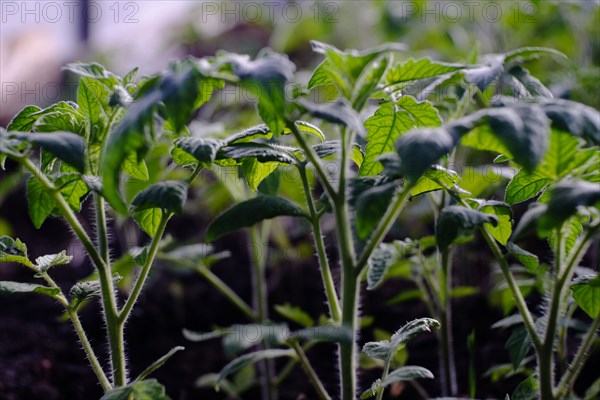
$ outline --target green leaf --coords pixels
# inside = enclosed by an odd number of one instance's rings
[[[517,204],[529,200],[537,195],[549,185],[552,183],[552,180],[543,175],[539,174],[538,172],[528,173],[524,170],[521,170],[514,176],[506,187],[505,198],[506,203],[511,204]]]
[[[327,141],[314,145],[313,149],[319,158],[324,158],[330,156],[334,154],[341,154],[341,141],[337,140],[330,140],[332,141]],[[355,144],[352,149],[351,158],[354,163],[360,168],[364,160],[364,155],[360,149],[359,145]]]
[[[256,126],[246,129],[238,133],[232,135],[228,137],[225,141],[227,145],[238,143],[244,143],[253,141],[255,139],[260,139],[269,140],[273,137],[273,133],[266,124],[261,124]]]
[[[297,331],[291,333],[290,337],[304,339],[310,341],[327,342],[331,342],[343,344],[351,344],[353,340],[353,333],[351,328],[347,326],[340,326],[333,324],[327,324],[318,326],[310,327]]]
[[[389,373],[383,381],[379,379],[372,384],[372,386],[361,394],[360,399],[367,399],[371,397],[376,396],[378,392],[384,390],[385,388],[393,383],[403,381],[411,381],[417,379],[424,378],[433,379],[434,377],[433,373],[427,369],[419,366],[403,366]]]
[[[577,157],[580,153],[581,149],[579,149],[580,140],[568,133],[554,129],[552,129],[550,136],[550,142],[548,150],[536,171],[540,174],[552,179],[557,179],[564,176],[572,171]]]
[[[331,45],[313,40],[311,43],[313,51],[323,54],[327,57],[320,66],[318,66],[310,80],[308,86],[309,89],[322,85],[335,84],[339,87],[346,98],[351,97],[353,87],[360,88],[361,86],[359,81],[365,82],[367,79],[360,79],[361,75],[365,73],[365,68],[382,53],[390,51],[397,51],[406,49],[403,45],[396,43],[386,44],[373,48],[361,51],[353,49],[342,51]],[[377,80],[373,78],[374,84],[377,85]]]
[[[390,183],[378,184],[365,190],[357,196],[354,202],[354,208],[356,213],[355,218],[356,233],[360,240],[368,237],[379,222],[390,204],[398,186],[397,182],[388,182]]]
[[[408,323],[393,334],[390,341],[384,340],[376,342],[369,342],[364,345],[362,351],[371,357],[385,360],[392,356],[399,346],[405,344],[417,335],[424,332],[430,332],[432,327],[438,329],[440,326],[439,322],[430,318],[419,318]]]
[[[300,106],[314,117],[336,124],[345,126],[362,136],[365,136],[365,129],[358,114],[357,113],[346,100],[339,100],[334,102],[324,103],[314,103],[300,98],[299,103]]]
[[[148,209],[156,208],[179,214],[183,213],[183,207],[186,202],[188,185],[183,181],[170,180],[156,183],[145,189],[136,196],[132,203],[132,211],[136,212]]]
[[[37,230],[38,230],[49,215],[51,214],[55,206],[55,204],[47,190],[40,184],[36,178],[30,177],[27,182],[27,190],[28,210],[30,218]]]
[[[71,72],[75,74],[80,76],[94,79],[102,83],[110,89],[119,83],[117,78],[114,74],[107,70],[101,65],[97,63],[82,63],[78,62],[66,65],[63,69]]]
[[[506,248],[509,252],[513,256],[530,271],[536,271],[539,265],[539,261],[538,257],[534,254],[527,251],[521,248],[512,242],[506,243]]]
[[[365,149],[365,158],[358,175],[375,175],[382,171],[383,167],[376,159],[382,154],[394,151],[394,143],[400,135],[416,127],[437,126],[441,125],[441,119],[436,109],[428,102],[417,102],[412,96],[402,96],[395,106],[392,102],[382,103],[373,116],[365,122],[367,145]]]
[[[550,190],[550,199],[547,205],[547,208],[538,221],[538,227],[543,230],[550,230],[561,225],[563,222],[576,213],[579,207],[593,206],[600,202],[600,188],[597,183],[592,183],[584,181],[573,181],[560,182]]]
[[[207,242],[211,242],[228,233],[245,227],[249,227],[261,221],[279,216],[307,217],[303,210],[295,204],[283,198],[266,195],[259,195],[259,196],[237,204],[227,210],[220,215],[209,225],[205,239]]]
[[[83,173],[85,166],[85,142],[83,138],[75,134],[67,132],[52,132],[54,133],[26,134],[15,134],[16,138],[36,144],[46,151],[70,165],[76,168],[78,171]]]
[[[263,143],[237,143],[235,144],[226,146],[221,148],[217,153],[216,160],[225,160],[232,159],[238,162],[245,160],[243,159],[254,158],[261,163],[270,162],[275,162],[287,164],[296,164],[296,159],[292,154],[293,149],[273,144]]]
[[[549,137],[549,121],[542,108],[536,105],[508,108],[490,109],[486,111],[484,119],[487,123],[491,131],[503,144],[510,152],[502,154],[510,157],[516,162],[521,165],[528,171],[532,172],[542,159],[548,147]]]
[[[450,169],[447,169],[439,165],[434,165],[431,169],[427,170],[415,184],[411,190],[411,198],[425,193],[446,188],[455,188],[457,184],[461,182],[460,176],[454,171]]]
[[[371,95],[378,85],[392,61],[392,57],[389,53],[382,56],[379,56],[364,68],[356,81],[352,96],[352,105],[355,110],[361,110],[364,106]]]
[[[35,267],[28,258],[27,255],[27,248],[25,244],[18,239],[14,239],[8,236],[0,236],[0,262],[12,262],[21,264],[31,268]]]
[[[429,58],[416,59],[410,59],[389,69],[386,75],[385,82],[385,86],[390,86],[417,80],[435,77],[460,70],[466,68],[466,65],[442,63],[433,61]]]
[[[422,367],[416,366],[403,366],[389,373],[387,377],[383,380],[383,386],[385,387],[392,383],[400,381],[408,381],[416,379],[423,378],[434,379],[434,374],[427,369]]]
[[[110,94],[110,90],[100,82],[90,78],[81,78],[79,84],[77,99],[80,113],[85,117],[88,122],[89,130],[89,134],[88,139],[89,143],[103,143],[105,138],[109,122],[107,111]],[[93,160],[97,163],[99,160]]]
[[[495,227],[499,226],[497,217],[478,211],[459,206],[447,206],[440,213],[436,222],[435,230],[438,247],[443,250],[447,248],[453,242],[460,237],[470,234],[473,229],[486,223],[490,223]]]
[[[497,241],[503,245],[506,245],[512,233],[512,213],[509,205],[505,203],[493,201],[488,201],[478,206],[478,211],[496,216],[497,222],[496,226],[488,223],[484,224],[490,233]]]
[[[7,281],[0,281],[0,293],[30,293],[28,292],[38,293],[46,295],[50,297],[56,298],[60,293],[60,288],[53,288],[35,284],[17,282]]]
[[[547,116],[552,122],[552,127],[558,130],[569,132],[576,136],[585,138],[588,141],[596,145],[600,145],[600,113],[593,108],[576,102],[562,99],[553,99],[540,104]]]
[[[459,136],[455,130],[442,127],[440,128],[420,128],[412,130],[401,136],[396,142],[395,146],[401,161],[401,169],[400,173],[405,175],[411,181],[416,183],[421,176],[426,171],[444,155],[450,153],[456,144]]]
[[[261,163],[255,158],[246,158],[242,163],[242,172],[247,181],[249,186],[252,190],[257,191],[260,184],[272,173],[276,170],[279,165],[283,164],[279,162],[267,162]]]
[[[82,199],[90,192],[87,184],[82,178],[80,174],[74,173],[69,173],[60,176],[54,183],[71,208],[75,211],[80,211]]]
[[[286,303],[283,305],[275,305],[275,311],[285,318],[305,327],[310,327],[315,324],[314,320],[307,312],[296,306],[292,306],[290,303]]]
[[[231,65],[233,74],[240,78],[242,84],[258,96],[258,108],[260,116],[273,133],[280,134],[284,128],[285,104],[286,106],[285,85],[292,77],[295,71],[295,65],[284,55],[267,50],[263,50],[253,62],[249,57],[235,54],[228,54],[223,58]]]
[[[368,285],[367,290],[373,290],[380,286],[389,268],[395,259],[394,245],[387,243],[382,243],[375,249],[369,258],[368,262],[367,281]]]
[[[143,159],[138,159],[138,154],[135,152],[133,152],[126,156],[126,157],[123,161],[122,167],[122,171],[128,175],[132,178],[142,181],[146,181],[149,179],[149,175],[146,163]]]
[[[158,230],[163,213],[162,209],[156,208],[150,208],[148,209],[142,210],[134,213],[133,216],[135,220],[142,230],[147,233],[150,237],[154,237]]]
[[[551,48],[541,47],[523,47],[508,52],[504,54],[504,63],[507,64],[515,62],[522,62],[527,61],[538,58],[546,55],[555,56],[560,58],[567,59],[568,57],[563,53],[557,50]]]
[[[32,129],[34,122],[38,119],[39,115],[34,115],[42,110],[36,106],[31,105],[24,108],[17,114],[13,118],[9,123],[6,128],[7,131],[30,132]]]
[[[36,114],[38,118],[33,125],[33,131],[38,132],[58,132],[62,131],[71,132],[83,137],[85,135],[87,124],[84,118],[70,102],[60,102],[46,109],[40,111]]]
[[[583,279],[579,281],[571,286],[573,297],[579,307],[589,315],[592,319],[597,318],[600,313],[600,276],[596,276],[595,278],[589,279]]]
[[[220,372],[217,381],[217,388],[220,381],[224,379],[231,374],[236,372],[247,366],[262,360],[283,357],[293,357],[295,353],[293,350],[269,349],[246,354],[239,357],[227,364]]]
[[[218,149],[222,147],[224,143],[221,141],[216,139],[206,138],[191,137],[189,138],[185,138],[177,139],[174,143],[174,145],[194,157],[197,162],[210,164],[215,160]]]
[[[136,381],[128,385],[113,389],[105,393],[99,400],[171,400],[169,396],[166,395],[164,386],[154,379],[148,379],[150,380]]]
[[[528,95],[533,97],[548,98],[553,98],[552,92],[536,78],[530,74],[528,70],[518,65],[509,69],[508,73],[516,78],[523,86]]]
[[[45,272],[50,268],[57,265],[62,265],[70,263],[73,257],[67,255],[65,250],[64,250],[57,254],[52,254],[46,255],[36,258],[35,262],[36,266],[41,272]]]
[[[513,400],[537,400],[539,397],[539,393],[540,385],[538,380],[534,376],[530,376],[520,383],[517,387],[509,399]]]
[[[518,325],[520,326],[515,327],[505,345],[505,347],[509,352],[510,357],[514,371],[520,366],[522,361],[530,350],[532,345],[531,340],[528,334],[526,328],[522,325]]]

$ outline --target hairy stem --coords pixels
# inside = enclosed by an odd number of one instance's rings
[[[441,286],[440,317],[441,321],[440,331],[443,380],[442,391],[442,396],[454,396],[457,390],[456,373],[454,361],[453,341],[451,312],[452,268],[450,255],[448,248],[441,251],[442,282]]]
[[[109,345],[112,368],[113,382],[116,386],[121,386],[126,384],[127,376],[124,344],[122,328],[119,323],[118,319],[117,302],[115,295],[115,291],[111,274],[108,241],[106,215],[104,199],[96,193],[94,193],[94,203],[96,222],[96,231],[99,253],[105,263],[98,268],[98,272],[101,289],[101,295]]]
[[[555,398],[560,398],[570,391],[582,370],[589,355],[595,339],[596,337],[596,333],[600,327],[600,314],[593,321],[582,342],[571,364],[571,368],[568,369],[566,374],[561,379],[554,395]]]
[[[385,361],[383,370],[381,378],[381,382],[384,382],[386,378],[388,375],[391,363],[392,358],[392,354],[389,354]],[[379,389],[376,396],[376,400],[382,400],[385,389],[386,388],[382,388],[380,389]]]
[[[89,362],[102,387],[105,392],[112,388],[111,384],[104,371],[93,349],[77,313],[73,308],[60,288],[52,278],[46,273],[41,276],[47,283],[49,287],[55,288],[61,290],[57,298],[59,302],[63,305],[71,321]]]
[[[375,229],[375,230],[359,257],[356,266],[357,273],[361,272],[367,264],[369,258],[374,250],[381,242],[389,231],[407,202],[412,185],[404,188],[402,192],[396,197],[392,206],[387,209],[384,215]]]
[[[314,240],[321,272],[321,275],[325,289],[330,316],[334,321],[339,322],[341,318],[341,313],[340,306],[326,252],[320,225],[319,216],[316,211],[307,178],[305,164],[299,166],[299,171],[305,194],[310,217]]]
[[[267,249],[262,249],[264,242],[259,230],[259,226],[256,225],[249,228],[249,242],[251,261],[253,268],[253,305],[256,310],[258,323],[262,323],[268,320],[268,293],[266,285],[266,255]],[[274,372],[272,367],[272,363],[265,359],[259,364],[262,374],[262,395],[264,400],[273,400],[276,398],[275,387],[273,383]],[[267,349],[266,343],[262,343],[262,348]]]
[[[331,398],[327,392],[324,386],[309,361],[303,349],[298,342],[294,341],[290,341],[290,345],[295,351],[298,357],[298,361],[311,381],[318,395],[321,400],[331,400]]]
[[[123,344],[119,345],[119,340],[118,329],[115,329],[117,316],[116,302],[114,290],[111,290],[112,284],[112,280],[105,261],[95,247],[92,241],[86,232],[62,195],[38,168],[34,164],[32,161],[26,158],[16,158],[15,160],[23,165],[42,185],[49,194],[74,233],[82,244],[87,252],[98,272],[101,286],[101,295],[104,312],[104,316],[107,326],[109,345],[111,349],[111,357],[113,372],[113,385],[118,386],[125,385],[125,363],[124,356],[119,358],[120,348]]]
[[[156,233],[152,239],[145,262],[133,285],[131,292],[125,304],[119,314],[120,325],[123,326],[127,320],[134,306],[138,299],[158,251],[158,247],[166,228],[167,223],[172,214],[164,210],[163,209],[162,214]]]

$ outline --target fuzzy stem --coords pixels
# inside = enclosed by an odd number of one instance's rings
[[[263,241],[260,234],[259,227],[255,225],[249,228],[249,242],[251,261],[253,268],[253,305],[256,310],[258,323],[262,323],[268,320],[268,293],[266,285],[266,253],[267,249],[263,249],[265,254],[261,254],[260,250],[263,245]],[[267,360],[263,360],[260,364],[262,375],[262,395],[264,400],[272,400],[276,399],[275,388],[273,384],[273,371],[272,364]],[[266,343],[262,343],[262,348],[267,349]]]
[[[63,216],[73,231],[86,250],[98,272],[101,286],[101,295],[104,312],[104,316],[107,326],[109,345],[111,349],[111,355],[113,363],[113,382],[116,386],[125,385],[125,378],[124,358],[116,357],[118,353],[118,342],[119,338],[114,329],[117,317],[116,302],[114,291],[109,289],[112,287],[112,281],[107,270],[107,266],[100,254],[94,246],[92,241],[86,232],[62,195],[38,168],[34,164],[32,161],[26,158],[15,158],[15,160],[23,165],[42,185],[50,195]]]
[[[316,373],[306,355],[302,347],[295,341],[291,341],[290,345],[295,351],[298,357],[298,361],[311,381],[318,395],[321,400],[331,400],[331,398],[327,392],[323,384]]]
[[[385,361],[383,370],[381,378],[381,382],[384,382],[386,378],[388,375],[391,363],[392,358],[392,354],[389,354]],[[380,388],[377,393],[376,398],[376,400],[382,400],[385,389],[386,388]]]
[[[307,178],[305,164],[303,164],[299,167],[299,171],[305,194],[308,207],[315,245],[317,252],[321,272],[321,276],[324,284],[328,306],[331,317],[334,321],[339,322],[341,318],[341,312],[339,302],[326,253],[318,215],[316,211]]]
[[[407,202],[412,186],[411,184],[403,190],[396,198],[392,206],[387,209],[385,213],[358,259],[356,267],[357,273],[360,273],[367,264],[369,258],[374,250],[381,242],[389,231]]]
[[[71,305],[66,297],[60,288],[52,278],[45,272],[42,277],[50,287],[61,290],[59,294],[56,298],[64,307],[71,321],[84,350],[89,363],[98,379],[102,387],[105,392],[111,389],[112,387],[110,382],[103,370],[87,336],[76,311]]]
[[[441,251],[441,264],[442,268],[441,301],[440,317],[441,321],[440,333],[441,339],[441,348],[443,379],[442,396],[454,396],[457,390],[456,373],[454,361],[451,309],[452,269],[451,259],[448,248]]]
[[[566,374],[561,379],[554,395],[555,398],[560,398],[566,394],[571,389],[582,370],[589,355],[595,339],[597,330],[600,328],[600,314],[593,321],[582,342],[571,364],[571,368],[568,369]]]
[[[291,358],[285,366],[281,370],[273,382],[274,386],[279,387],[288,376],[292,372],[294,368],[299,362],[297,358]],[[305,343],[302,347],[303,351],[306,352],[314,346],[318,342],[310,341]]]
[[[124,325],[128,318],[134,306],[138,299],[145,282],[147,278],[157,253],[159,244],[165,231],[167,223],[171,216],[171,213],[164,210],[163,209],[162,214],[156,233],[152,239],[146,260],[139,275],[137,276],[130,294],[125,304],[119,314],[120,325]]]

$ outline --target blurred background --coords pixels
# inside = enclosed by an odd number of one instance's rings
[[[0,1],[0,125],[6,126],[13,115],[27,104],[42,106],[76,97],[77,81],[60,67],[72,61],[97,61],[121,76],[138,65],[141,75],[159,72],[174,58],[211,55],[220,49],[253,55],[266,46],[288,54],[298,67],[297,80],[307,82],[309,73],[322,59],[310,49],[311,38],[343,48],[361,49],[387,42],[402,42],[408,46],[407,58],[427,56],[449,62],[462,60],[478,48],[479,54],[502,52],[524,46],[547,46],[565,53],[570,59],[561,61],[547,58],[529,63],[528,68],[559,97],[570,98],[600,109],[600,0],[483,1],[239,1],[5,1]],[[48,299],[28,296],[0,296],[0,400],[98,399],[99,390],[68,325],[60,319],[60,308]],[[173,346],[185,342],[180,332],[183,327],[204,331],[242,321],[243,317],[199,277],[182,280],[180,274],[162,265],[155,273],[127,330],[132,368],[142,368]],[[272,304],[296,303],[316,317],[326,309],[308,231],[291,226],[269,245],[269,289]],[[56,272],[58,282],[66,288],[92,271],[77,244],[58,220],[49,220],[40,231],[34,230],[28,218],[20,176],[9,162],[6,171],[0,171],[0,235],[13,235],[30,244],[31,257],[67,247],[76,256],[71,265]],[[189,349],[156,374],[174,400],[226,398],[210,389],[200,389],[194,383],[202,374],[218,371],[227,360],[218,344],[185,344]],[[489,270],[457,276],[458,283],[476,284],[485,290],[457,303],[457,354],[467,353],[466,337],[476,326],[461,323],[460,315],[479,315],[481,330],[490,333],[489,326],[502,316],[501,306],[484,291],[494,285]],[[379,329],[391,331],[406,320],[426,314],[423,304],[379,307],[409,284],[398,281],[364,297],[363,313],[372,317]],[[170,233],[180,240],[200,241],[205,225],[230,202],[217,185],[199,194],[195,213],[175,220]],[[506,362],[505,337],[501,331],[494,337],[480,336],[482,346],[476,360],[481,371],[480,396],[501,399],[520,379],[496,381],[482,373],[496,363]],[[242,235],[239,241],[217,242],[217,250],[229,250],[233,255],[219,264],[217,273],[245,298],[250,298],[248,256]],[[295,371],[281,394],[282,398],[314,398],[301,371]],[[333,347],[315,356],[315,364],[328,386],[335,389]],[[103,348],[102,325],[95,307],[87,307],[82,316],[97,348]],[[426,349],[433,341],[417,342],[410,352],[413,363],[435,368],[437,353]],[[28,274],[16,267],[1,265],[0,280],[27,280]],[[430,221],[418,219],[425,214],[416,207],[411,215],[415,230],[431,230]],[[208,123],[245,127],[241,121],[212,120]],[[465,370],[467,361],[458,356],[459,370]],[[476,250],[469,262],[480,262]],[[251,390],[242,398],[253,398],[257,394]]]

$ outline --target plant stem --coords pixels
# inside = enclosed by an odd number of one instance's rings
[[[573,386],[583,367],[593,345],[596,335],[597,330],[600,328],[600,314],[593,321],[580,346],[571,364],[571,368],[568,369],[566,374],[561,379],[554,395],[555,398],[560,398],[568,392]]]
[[[98,272],[101,286],[101,295],[104,312],[105,321],[107,326],[109,345],[111,350],[111,357],[113,372],[113,384],[116,386],[124,385],[126,380],[124,355],[120,357],[121,352],[120,349],[123,345],[122,340],[122,335],[119,336],[118,329],[115,329],[117,314],[114,290],[109,290],[112,286],[112,281],[107,270],[107,266],[104,260],[94,246],[92,241],[86,232],[62,195],[38,168],[34,165],[32,161],[26,158],[16,158],[15,160],[23,165],[42,185],[50,195],[63,216],[73,231],[86,250]]]
[[[183,266],[191,269],[197,272],[211,284],[246,316],[253,321],[258,321],[258,314],[224,282],[207,267],[203,265],[198,265],[179,259],[174,258],[164,254],[159,254],[158,257],[162,260]]]
[[[94,200],[96,223],[96,228],[99,253],[105,263],[97,268],[100,282],[102,303],[103,307],[109,345],[112,368],[113,382],[116,386],[120,386],[125,385],[127,380],[125,354],[123,332],[118,320],[118,315],[117,304],[111,271],[108,244],[107,228],[104,199],[96,193],[94,193]]]
[[[297,141],[304,152],[307,159],[311,162],[314,167],[317,174],[327,194],[332,201],[337,197],[336,192],[328,179],[327,174],[324,170],[320,162],[318,157],[315,153],[313,149],[308,145],[303,136],[293,121],[287,121],[286,124],[291,131]]]
[[[67,307],[67,312],[78,336],[81,344],[86,354],[88,360],[102,387],[105,392],[112,388],[111,384],[104,372],[92,347],[76,312],[68,308]]]
[[[523,319],[524,325],[537,352],[541,351],[542,347],[542,343],[539,336],[536,331],[535,323],[516,281],[505,258],[495,240],[486,228],[482,226],[481,230],[482,234],[494,256],[498,262],[512,294],[514,298],[516,306]],[[468,206],[465,202],[464,206]]]
[[[163,209],[161,218],[156,233],[152,239],[146,260],[139,275],[137,276],[130,294],[125,304],[119,313],[119,321],[121,326],[123,326],[127,320],[141,292],[155,258],[158,251],[158,246],[163,235],[168,221],[172,214]]]
[[[357,273],[360,273],[366,265],[371,254],[374,250],[381,242],[389,231],[404,207],[409,196],[412,185],[410,185],[403,190],[396,198],[392,206],[388,208],[376,228],[369,241],[361,253],[356,265]]]
[[[291,341],[290,346],[295,350],[298,357],[298,361],[311,381],[318,395],[321,400],[331,400],[331,398],[327,392],[324,386],[309,361],[303,349],[297,341]]]
[[[457,390],[456,373],[454,361],[453,342],[451,311],[451,301],[452,277],[451,260],[448,248],[441,251],[442,280],[441,289],[441,302],[440,314],[441,324],[440,328],[443,375],[442,396],[454,396]]]
[[[391,354],[386,358],[381,378],[381,382],[384,382],[386,378],[388,375],[391,363],[392,358],[392,354]],[[380,388],[377,393],[376,398],[376,400],[382,400],[384,391],[385,391],[385,388]]]
[[[325,289],[330,316],[334,321],[339,322],[341,318],[341,314],[339,302],[326,253],[318,215],[316,211],[307,178],[305,164],[303,164],[299,167],[299,171],[305,194],[310,217],[314,240],[321,272],[321,275]]]
[[[285,366],[281,370],[274,380],[274,386],[279,387],[283,382],[287,378],[294,368],[298,363],[298,358],[291,358]],[[310,341],[305,343],[302,347],[303,351],[306,352],[313,347],[317,343],[314,341]]]
[[[58,295],[57,299],[64,307],[71,321],[84,350],[87,358],[102,387],[105,392],[112,388],[111,384],[103,370],[87,336],[76,311],[71,306],[68,300],[60,288],[52,278],[45,272],[42,277],[50,287],[55,288],[60,290],[60,294]]]
[[[259,229],[261,227],[256,225],[249,228],[249,243],[251,259],[253,270],[253,305],[256,310],[258,323],[262,323],[268,320],[268,294],[266,284],[266,255],[267,249],[263,249],[265,254],[262,254],[261,250],[264,245]],[[262,395],[264,400],[273,400],[276,396],[273,384],[273,373],[272,364],[267,360],[263,360],[260,364],[263,376],[262,383]],[[267,349],[266,343],[262,343],[262,348]]]

